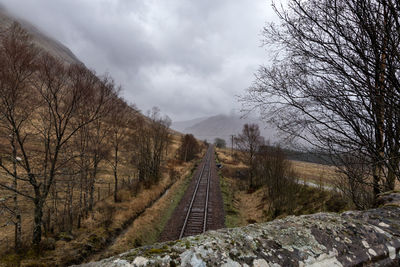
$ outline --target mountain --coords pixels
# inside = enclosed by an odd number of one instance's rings
[[[203,118],[198,118],[190,120],[184,121],[172,122],[171,128],[179,132],[185,132],[185,129],[190,127],[196,124],[201,122],[202,121],[207,119],[207,117],[201,117]]]
[[[249,123],[254,123],[259,125],[261,134],[266,140],[270,140],[271,143],[277,142],[276,130],[270,126],[266,127],[263,123],[253,118],[246,118],[242,119],[240,116],[234,115],[218,115],[210,117],[194,119],[187,121],[174,122],[171,127],[176,130],[185,133],[191,133],[197,138],[201,140],[206,140],[209,142],[214,142],[215,138],[221,138],[225,140],[229,147],[231,143],[231,135],[235,135],[241,132],[244,124]]]
[[[69,63],[81,63],[74,54],[73,54],[71,50],[56,40],[44,34],[37,28],[28,22],[22,19],[16,17],[8,12],[5,8],[0,5],[0,31],[3,31],[11,25],[12,23],[17,22],[31,35],[35,44],[40,47],[54,56],[63,60]]]

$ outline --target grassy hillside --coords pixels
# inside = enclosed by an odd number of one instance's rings
[[[32,35],[34,43],[39,47],[68,63],[81,63],[79,59],[73,54],[71,50],[56,40],[42,33],[40,30],[30,23],[20,18],[18,18],[11,14],[5,9],[0,6],[0,30],[4,31],[6,29],[13,23],[16,22],[20,23],[27,32]]]

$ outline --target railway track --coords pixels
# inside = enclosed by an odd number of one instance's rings
[[[201,171],[198,176],[195,189],[192,196],[189,206],[186,213],[185,220],[182,227],[180,232],[179,239],[183,237],[188,236],[195,235],[203,233],[207,230],[207,222],[209,209],[210,187],[212,160],[213,149],[211,145],[207,151],[203,165]]]

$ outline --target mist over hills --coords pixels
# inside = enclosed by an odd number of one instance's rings
[[[3,31],[9,27],[12,23],[17,22],[31,35],[34,43],[39,47],[43,49],[51,54],[56,57],[66,62],[71,63],[81,63],[77,57],[73,54],[71,50],[62,44],[58,41],[52,38],[41,32],[42,31],[30,23],[22,19],[16,17],[10,13],[0,4],[0,31]]]
[[[278,141],[275,128],[274,130],[272,126],[265,127],[265,125],[256,119],[252,118],[247,118],[243,119],[239,116],[234,114],[226,115],[221,114],[209,117],[203,117],[185,121],[173,122],[172,127],[176,131],[184,133],[191,133],[201,140],[206,140],[209,142],[214,142],[214,139],[218,137],[226,140],[228,147],[231,143],[231,136],[240,133],[245,123],[257,123],[260,127],[261,135],[272,143],[274,143]],[[54,56],[68,63],[82,63],[73,53],[70,49],[58,41],[48,36],[35,26],[23,19],[16,17],[5,9],[0,2],[0,31],[3,31],[7,28],[14,22],[18,22],[32,37],[34,43]]]
[[[199,118],[191,120],[185,121],[173,122],[171,127],[176,130],[183,133],[188,133],[192,134],[197,138],[201,140],[206,140],[213,143],[215,138],[221,138],[225,140],[227,144],[227,146],[231,146],[231,135],[235,135],[241,132],[244,124],[249,123],[254,123],[259,125],[261,134],[266,140],[270,140],[271,143],[275,143],[278,142],[277,131],[271,126],[265,127],[265,124],[256,119],[252,118],[242,118],[237,115],[223,115],[222,114],[204,118]]]

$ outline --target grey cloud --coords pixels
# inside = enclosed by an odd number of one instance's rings
[[[130,102],[136,103],[140,109],[146,110],[157,104],[165,113],[177,120],[228,112],[238,106],[234,95],[239,94],[250,85],[254,70],[266,60],[265,53],[260,46],[260,33],[266,21],[273,19],[270,2],[262,0],[233,1],[229,0],[214,1],[210,0],[195,1],[177,0],[164,1],[160,0],[104,0],[100,1],[86,0],[0,0],[10,11],[36,25],[46,33],[68,46],[88,67],[95,69],[99,73],[108,72],[124,87],[123,95]]]

